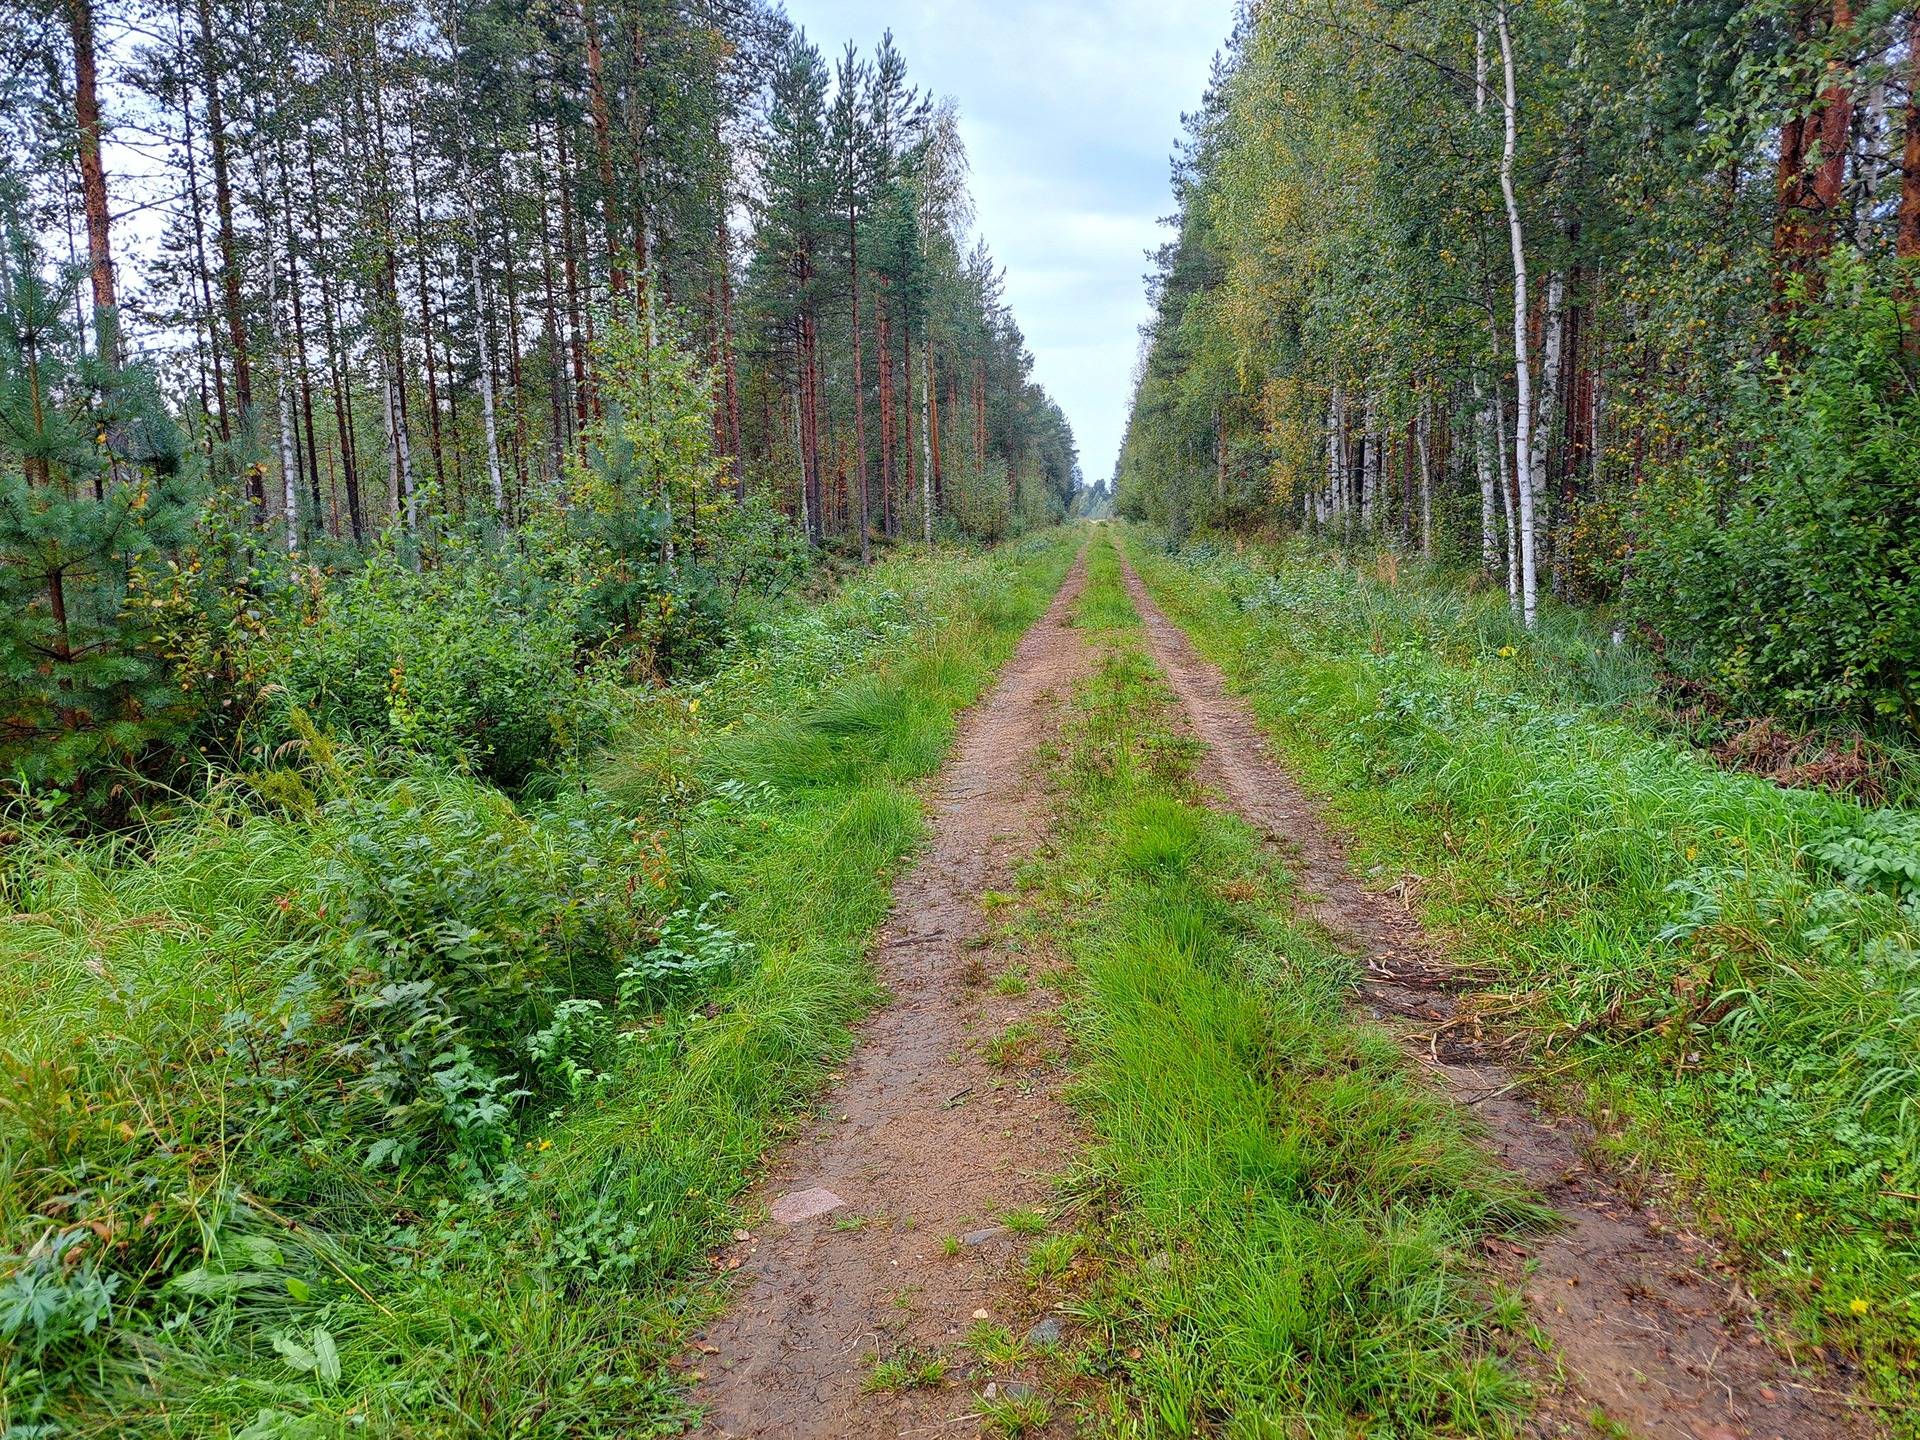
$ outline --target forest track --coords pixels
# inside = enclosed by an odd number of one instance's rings
[[[1263,836],[1285,850],[1308,914],[1361,960],[1365,999],[1453,1100],[1473,1107],[1491,1151],[1532,1185],[1562,1218],[1555,1230],[1500,1246],[1489,1258],[1495,1271],[1524,1290],[1534,1321],[1548,1334],[1564,1375],[1544,1374],[1533,1434],[1590,1433],[1594,1410],[1643,1440],[1833,1440],[1879,1434],[1868,1413],[1843,1393],[1851,1381],[1832,1366],[1796,1367],[1775,1348],[1738,1276],[1705,1241],[1632,1200],[1591,1162],[1593,1132],[1575,1117],[1545,1116],[1520,1093],[1525,1076],[1461,1040],[1439,1043],[1455,1013],[1458,985],[1441,945],[1421,927],[1401,899],[1363,887],[1315,807],[1276,760],[1246,705],[1159,608],[1122,552],[1126,589],[1144,621],[1150,652],[1183,705],[1191,731],[1207,748],[1200,777]]]
[[[1077,1150],[1068,1114],[1046,1072],[1005,1073],[980,1054],[979,1040],[1045,1007],[1037,996],[1001,997],[980,984],[978,948],[990,928],[981,896],[1005,885],[1046,834],[1048,811],[1035,763],[1095,655],[1070,618],[1086,578],[1083,550],[1046,613],[1024,636],[991,690],[964,717],[935,794],[931,843],[895,887],[892,916],[875,942],[876,967],[891,999],[865,1025],[809,1128],[775,1157],[750,1206],[768,1217],[719,1260],[739,1266],[739,1286],[729,1312],[707,1329],[693,1361],[705,1375],[697,1398],[708,1407],[705,1434],[723,1437],[890,1437],[915,1433],[960,1435],[973,1407],[973,1388],[949,1383],[895,1393],[864,1393],[877,1359],[943,1355],[961,1369],[960,1341],[982,1311],[1019,1335],[1040,1316],[1018,1314],[1022,1293],[1011,1273],[1022,1247],[993,1217],[1049,1198],[1051,1176]]]

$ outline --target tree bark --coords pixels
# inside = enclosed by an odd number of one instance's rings
[[[499,455],[495,409],[494,366],[483,280],[482,252],[484,238],[477,207],[469,196],[469,209],[472,289],[475,318],[487,475],[497,523],[504,524],[508,517],[504,480]]]
[[[214,176],[218,243],[222,264],[222,292],[234,373],[235,402],[242,426],[246,425],[252,404],[250,359],[241,293],[228,152],[209,0],[196,0],[209,144]],[[263,521],[264,496],[257,497],[256,518]]]
[[[597,20],[589,0],[582,5],[581,18],[585,35],[589,106],[599,174],[602,228],[609,262],[609,284],[613,296],[624,296],[627,280],[626,270],[620,258],[616,215],[614,170],[611,149],[611,127],[603,77],[603,62]]]
[[[1502,57],[1503,82],[1504,139],[1500,169],[1501,188],[1507,215],[1514,274],[1513,326],[1515,351],[1516,407],[1514,460],[1516,465],[1521,614],[1526,629],[1536,628],[1538,595],[1533,483],[1529,458],[1532,453],[1532,380],[1527,315],[1527,271],[1523,227],[1515,190],[1515,168],[1518,144],[1516,71],[1507,0],[1500,0],[1496,8],[1496,25]]]
[[[107,178],[102,152],[102,120],[97,91],[97,67],[92,0],[66,0],[75,67],[74,119],[88,241],[97,348],[109,363],[118,363],[120,350],[117,332],[115,279],[111,245]]]
[[[327,352],[329,384],[332,390],[342,473],[347,494],[349,527],[356,545],[364,540],[365,520],[358,473],[357,446],[353,431],[349,361],[341,352],[336,307],[327,264],[316,266],[321,288],[323,331]],[[316,246],[325,249],[325,231],[312,143],[310,133],[304,139],[310,217]]]

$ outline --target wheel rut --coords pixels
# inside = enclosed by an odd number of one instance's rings
[[[876,965],[890,1001],[865,1024],[808,1129],[775,1157],[751,1207],[768,1216],[719,1259],[739,1270],[733,1307],[700,1336],[698,1399],[708,1407],[704,1434],[720,1437],[874,1437],[966,1434],[973,1389],[952,1382],[896,1394],[864,1393],[876,1359],[939,1354],[963,1369],[959,1341],[982,1312],[1019,1334],[1031,1323],[1010,1273],[1022,1247],[993,1217],[1049,1197],[1049,1176],[1077,1149],[1051,1073],[998,1071],[980,1054],[980,1042],[1041,1007],[1035,997],[1002,997],[982,987],[978,954],[990,926],[982,895],[1010,883],[1016,865],[1043,843],[1049,813],[1035,768],[1077,681],[1094,664],[1091,649],[1069,621],[1086,576],[1083,551],[1045,615],[1027,632],[989,693],[965,715],[934,798],[931,843],[895,887],[892,913],[875,944]]]
[[[1491,1151],[1534,1186],[1562,1217],[1559,1227],[1490,1253],[1492,1267],[1523,1288],[1535,1321],[1546,1331],[1567,1374],[1557,1382],[1547,1377],[1533,1431],[1546,1435],[1588,1431],[1594,1409],[1643,1440],[1821,1440],[1876,1435],[1877,1427],[1844,1392],[1851,1378],[1829,1366],[1797,1368],[1766,1340],[1756,1306],[1708,1243],[1631,1200],[1589,1163],[1591,1130],[1576,1119],[1544,1116],[1519,1093],[1521,1074],[1457,1041],[1442,1049],[1437,1039],[1456,1016],[1456,980],[1445,955],[1399,899],[1364,888],[1316,808],[1272,755],[1250,711],[1158,606],[1122,554],[1125,585],[1145,624],[1150,651],[1185,710],[1191,731],[1208,749],[1201,776],[1244,819],[1287,852],[1308,913],[1363,961],[1364,992],[1376,1015],[1398,1033],[1409,1054],[1458,1102],[1472,1105]]]

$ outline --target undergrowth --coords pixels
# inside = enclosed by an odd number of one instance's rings
[[[1058,772],[1065,820],[1040,903],[1076,964],[1069,1019],[1078,1065],[1076,1097],[1093,1135],[1081,1183],[1093,1221],[1091,1278],[1071,1305],[1101,1351],[1093,1367],[1115,1380],[1102,1405],[1107,1431],[1119,1435],[1502,1435],[1527,1405],[1525,1384],[1504,1354],[1521,1341],[1497,1330],[1470,1258],[1482,1235],[1542,1219],[1539,1208],[1477,1149],[1447,1100],[1408,1076],[1394,1040],[1347,1017],[1356,979],[1351,963],[1296,918],[1289,878],[1240,820],[1204,807],[1192,775],[1196,747],[1173,729],[1170,697],[1148,658],[1110,546],[1096,542],[1078,620],[1104,650],[1096,672],[1076,696]]]
[[[1859,1357],[1888,1396],[1912,1397],[1920,1350],[1920,1255],[1914,1226],[1920,1159],[1920,817],[1732,773],[1650,730],[1630,713],[1643,682],[1605,654],[1555,659],[1553,644],[1473,643],[1476,608],[1425,585],[1375,583],[1306,553],[1169,556],[1133,532],[1125,543],[1154,595],[1246,698],[1289,763],[1353,836],[1357,864],[1421,876],[1428,919],[1455,937],[1460,960],[1503,978],[1509,995],[1482,1001],[1511,1015],[1542,1071],[1569,1085],[1566,1103],[1583,1105],[1629,1186],[1658,1171],[1792,1310],[1800,1333]]]
[[[781,622],[696,688],[632,693],[629,717],[602,761],[517,802],[472,777],[341,749],[312,729],[271,771],[223,782],[205,804],[112,842],[79,842],[17,816],[0,852],[8,921],[0,930],[0,1431],[7,1436],[633,1436],[677,1430],[689,1417],[681,1380],[664,1364],[686,1323],[707,1305],[705,1257],[760,1156],[876,994],[863,950],[922,821],[913,785],[943,758],[957,712],[977,695],[1061,580],[1073,541],[1055,533],[980,556],[940,553],[878,565],[817,610]]]

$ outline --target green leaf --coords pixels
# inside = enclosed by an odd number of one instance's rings
[[[342,1369],[336,1344],[329,1330],[317,1326],[312,1333],[313,1351],[319,1376],[323,1381],[334,1382],[340,1380]]]
[[[312,1350],[285,1333],[275,1334],[272,1340],[273,1347],[293,1370],[304,1372],[313,1371],[319,1364],[318,1358]]]

